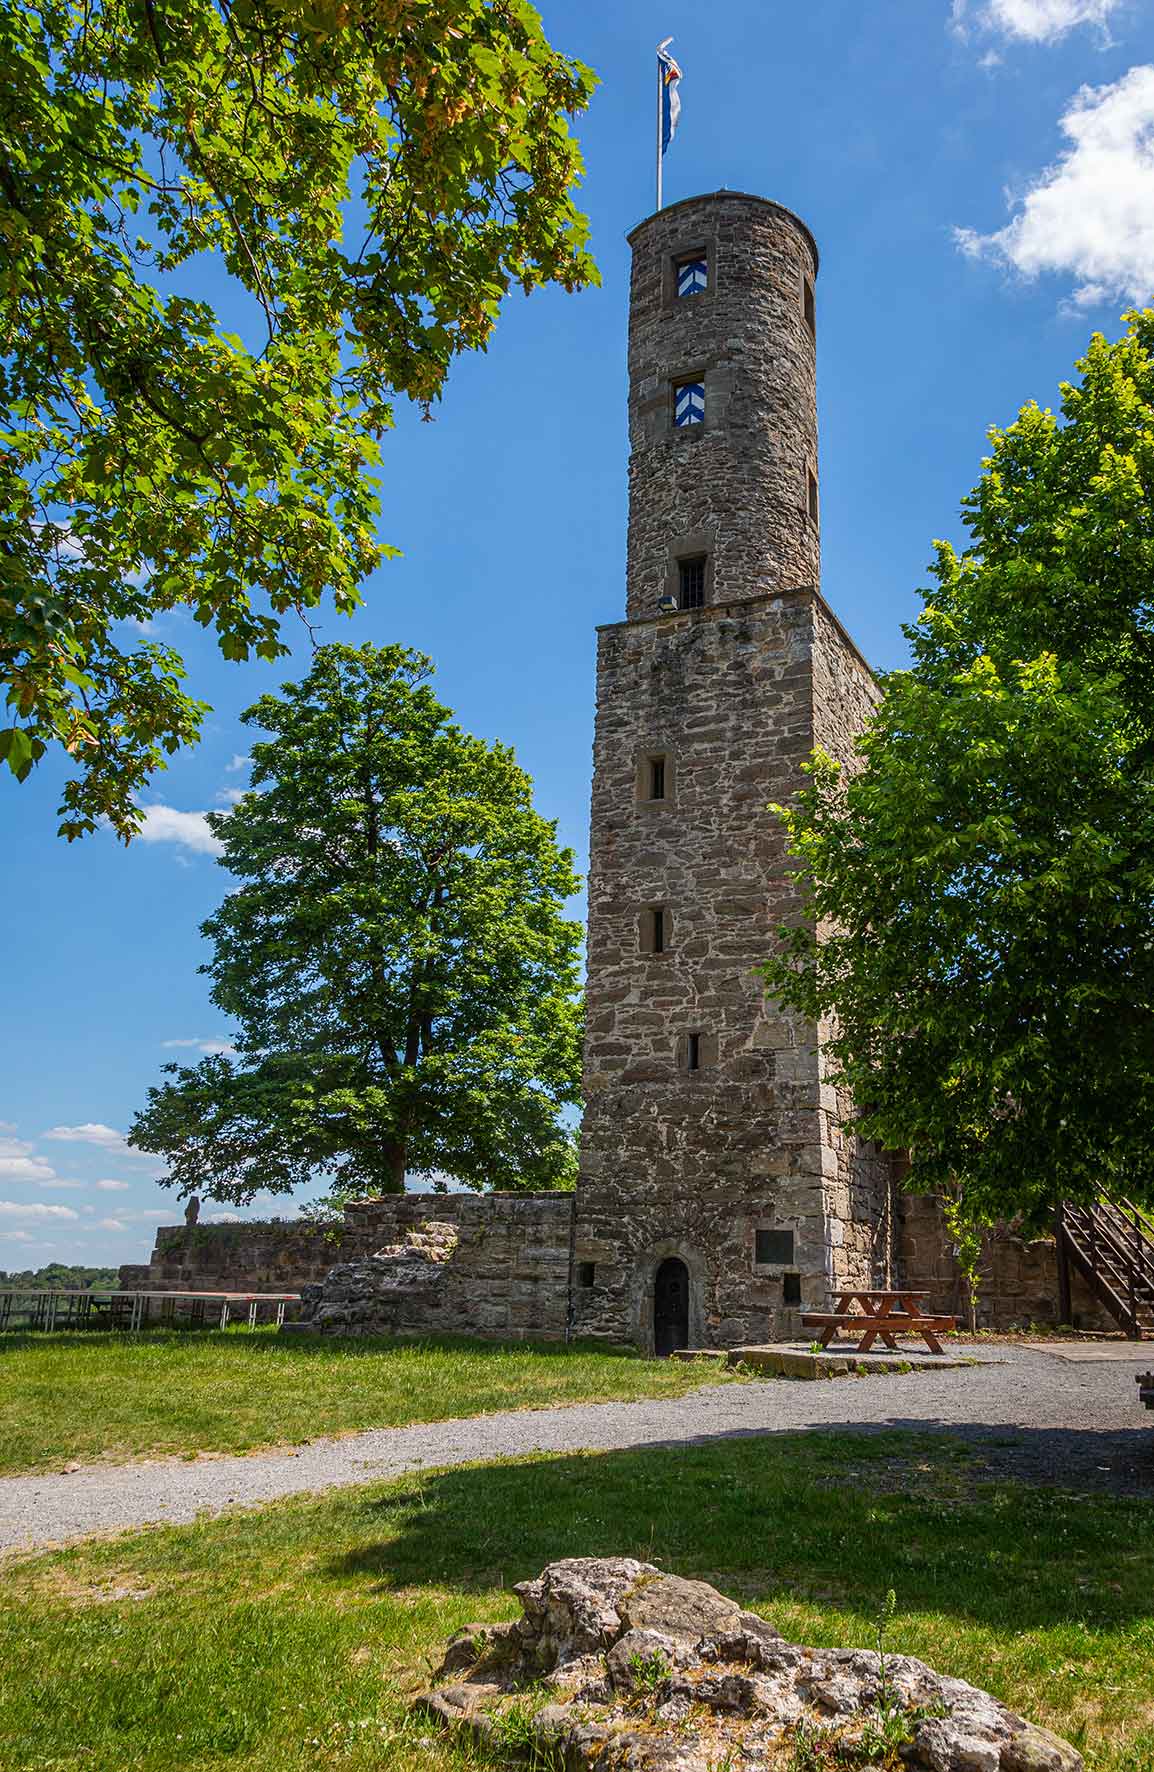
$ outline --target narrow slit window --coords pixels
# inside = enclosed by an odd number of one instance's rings
[[[800,1305],[802,1301],[801,1288],[801,1275],[796,1272],[788,1272],[783,1275],[783,1304],[787,1306]]]
[[[651,907],[641,911],[638,924],[639,950],[642,954],[653,955],[663,954],[668,950],[671,932],[669,913],[666,907]]]
[[[816,526],[819,520],[818,487],[817,477],[811,469],[807,469],[807,510],[810,521]]]
[[[679,603],[681,608],[688,609],[700,608],[704,605],[705,595],[706,556],[702,555],[683,559],[678,562],[679,587]]]
[[[677,294],[679,298],[690,296],[704,292],[708,286],[708,265],[705,257],[697,256],[681,261],[677,266]]]
[[[585,1289],[593,1288],[595,1281],[595,1264],[591,1262],[579,1262],[577,1266],[577,1282],[579,1287]]]
[[[703,382],[687,382],[674,386],[674,422],[676,427],[681,428],[704,423],[705,413],[705,390]]]
[[[697,1031],[689,1033],[687,1041],[687,1069],[691,1072],[695,1072],[701,1069],[701,1035]]]
[[[666,796],[666,758],[662,755],[649,758],[649,798],[653,800],[663,800]]]
[[[813,284],[806,278],[803,287],[803,309],[805,321],[812,335],[816,336],[816,321],[815,296]]]

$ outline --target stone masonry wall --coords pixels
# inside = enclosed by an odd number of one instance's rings
[[[829,1268],[831,1283],[869,1287],[890,1284],[897,1259],[893,1157],[879,1146],[862,1140],[846,1128],[853,1111],[848,1093],[836,1091],[824,1075],[828,1062],[822,1052],[818,1102],[821,1127],[821,1164],[825,1187],[825,1216],[830,1245]],[[881,691],[870,667],[825,602],[815,600],[812,675],[813,741],[851,773],[861,766],[855,743],[879,703]],[[832,1030],[822,1027],[823,1038]]]
[[[1053,1237],[1024,1239],[1009,1226],[999,1225],[984,1236],[979,1266],[978,1325],[991,1330],[1007,1330],[1034,1324],[1057,1324],[1059,1319],[1057,1253]],[[933,1196],[902,1193],[899,1200],[899,1256],[902,1282],[930,1294],[927,1301],[931,1308],[956,1314],[963,1326],[967,1320],[967,1287],[955,1258],[939,1200]],[[1103,1311],[1076,1271],[1071,1273],[1071,1314],[1075,1328],[1115,1332],[1118,1325]]]
[[[287,1222],[165,1227],[158,1230],[152,1260],[146,1269],[122,1270],[122,1283],[162,1290],[294,1291],[322,1279],[336,1265],[364,1259],[380,1249],[403,1242],[408,1232],[434,1219],[455,1226],[457,1245],[446,1269],[436,1314],[419,1311],[397,1324],[407,1332],[446,1332],[507,1339],[560,1338],[565,1334],[572,1194],[434,1194],[422,1193],[353,1202],[346,1207],[344,1228],[323,1229]]]
[[[677,556],[707,554],[707,602],[820,582],[818,531],[808,512],[807,474],[817,475],[816,343],[806,313],[806,295],[818,273],[817,248],[806,226],[785,208],[759,197],[723,191],[673,204],[643,221],[629,236],[633,252],[629,339],[630,485],[627,616],[652,616],[660,594],[674,585]],[[673,426],[674,387],[689,381],[705,383],[705,423]],[[675,264],[689,256],[706,258],[708,287],[698,295],[677,297]]]
[[[300,1222],[272,1220],[233,1224],[159,1226],[149,1263],[120,1268],[120,1286],[161,1291],[295,1291],[307,1282],[321,1278],[336,1260],[361,1252],[361,1240],[349,1231],[326,1230]]]
[[[576,1330],[651,1346],[653,1277],[662,1258],[677,1254],[689,1267],[693,1346],[759,1339],[795,1328],[799,1308],[823,1306],[830,1280],[824,1169],[834,1167],[823,1147],[815,1040],[809,1027],[767,1006],[757,968],[770,948],[774,926],[798,908],[785,868],[784,836],[767,803],[792,795],[814,739],[811,694],[816,594],[804,589],[788,595],[737,600],[654,620],[619,623],[601,631],[591,841],[585,1109],[575,1259],[594,1268],[593,1285],[575,1289]],[[658,746],[668,755],[665,800],[639,799],[637,760]],[[754,1261],[758,1229],[794,1231],[794,1260],[761,1267]],[[644,952],[644,915],[655,903],[666,907],[667,951]],[[701,1034],[701,1069],[687,1070],[684,1043],[692,1030]],[[801,1306],[786,1307],[785,1272],[800,1276]]]

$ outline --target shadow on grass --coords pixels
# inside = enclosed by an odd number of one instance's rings
[[[1085,1494],[998,1477],[987,1468],[991,1446],[954,1435],[824,1432],[722,1437],[711,1442],[465,1468],[402,1480],[382,1496],[347,1499],[363,1511],[365,1542],[319,1569],[335,1582],[369,1576],[382,1593],[432,1582],[461,1590],[488,1591],[534,1575],[551,1559],[576,1556],[632,1555],[686,1575],[703,1577],[763,1608],[782,1601],[829,1602],[868,1618],[888,1588],[897,1589],[904,1612],[937,1611],[1001,1630],[1078,1623],[1097,1629],[1149,1617],[1154,1586],[1154,1538],[1149,1500]],[[1054,1454],[1069,1437],[1026,1431],[1014,1435],[1034,1460]],[[1120,1436],[1087,1435],[1094,1444]]]

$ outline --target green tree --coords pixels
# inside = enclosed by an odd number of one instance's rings
[[[0,1286],[7,1284],[14,1287],[38,1288],[46,1290],[57,1289],[100,1290],[114,1288],[118,1283],[118,1268],[94,1267],[53,1262],[36,1270],[0,1271]]]
[[[427,685],[429,661],[400,647],[321,647],[305,681],[259,701],[243,717],[272,736],[253,745],[252,790],[228,813],[209,816],[237,885],[202,929],[214,946],[211,997],[242,1029],[237,1056],[214,1054],[193,1067],[166,1066],[174,1080],[153,1091],[129,1133],[130,1143],[168,1158],[168,1183],[238,1202],[260,1190],[285,1193],[323,1169],[341,1193],[399,1191],[407,1173],[447,1172],[474,1187],[547,1187],[570,1184],[575,1150],[563,1111],[580,1098],[579,925],[562,918],[563,900],[577,889],[570,851],[557,849],[554,826],[532,810],[530,781],[508,748],[463,734]]]
[[[861,1132],[912,1152],[911,1186],[960,1189],[966,1213],[978,1220],[1019,1213],[1040,1224],[1058,1199],[1088,1199],[1112,1189],[1147,1198],[1154,1194],[1154,457],[1154,311],[1127,316],[1127,334],[1114,344],[1095,334],[1075,384],[1061,386],[1061,416],[1029,404],[1006,431],[995,431],[979,484],[962,506],[971,541],[963,553],[938,543],[935,588],[910,638],[912,667],[887,676],[883,702],[860,746],[860,772],[843,775],[827,757],[815,756],[808,785],[784,817],[800,873],[805,911],[765,970],[772,993],[828,1029],[833,1070],[861,1106]]]
[[[327,593],[342,613],[357,606],[360,584],[389,550],[375,537],[379,500],[371,473],[398,394],[430,408],[457,352],[485,347],[505,293],[555,282],[575,290],[595,277],[572,194],[581,164],[565,118],[585,108],[594,82],[588,70],[554,52],[525,0],[13,0],[0,9],[0,679],[8,688],[9,723],[0,732],[0,758],[22,780],[50,746],[66,749],[78,771],[63,792],[61,833],[73,839],[106,818],[128,840],[141,818],[133,796],[169,753],[196,740],[206,707],[185,693],[180,655],[146,635],[150,617],[184,604],[232,660],[283,655],[282,617],[314,608]],[[246,338],[222,330],[212,306],[194,294],[197,261],[216,254],[249,321]]]

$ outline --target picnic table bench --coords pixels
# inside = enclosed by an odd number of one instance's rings
[[[287,1306],[299,1304],[299,1292],[267,1293],[228,1291],[94,1289],[85,1291],[69,1288],[45,1289],[0,1285],[0,1331],[12,1328],[18,1319],[25,1329],[48,1331],[99,1326],[137,1331],[153,1324],[170,1327],[177,1321],[200,1327],[209,1319],[225,1329],[233,1312],[245,1311],[250,1329],[256,1327],[261,1310],[270,1312],[278,1328],[284,1321]]]
[[[847,1289],[839,1292],[834,1310],[802,1314],[803,1327],[820,1329],[819,1344],[825,1349],[840,1331],[861,1332],[855,1351],[865,1353],[879,1339],[892,1351],[897,1351],[897,1334],[920,1334],[932,1354],[944,1353],[936,1334],[956,1328],[956,1317],[927,1313],[924,1307],[925,1292],[904,1288],[891,1290]]]

